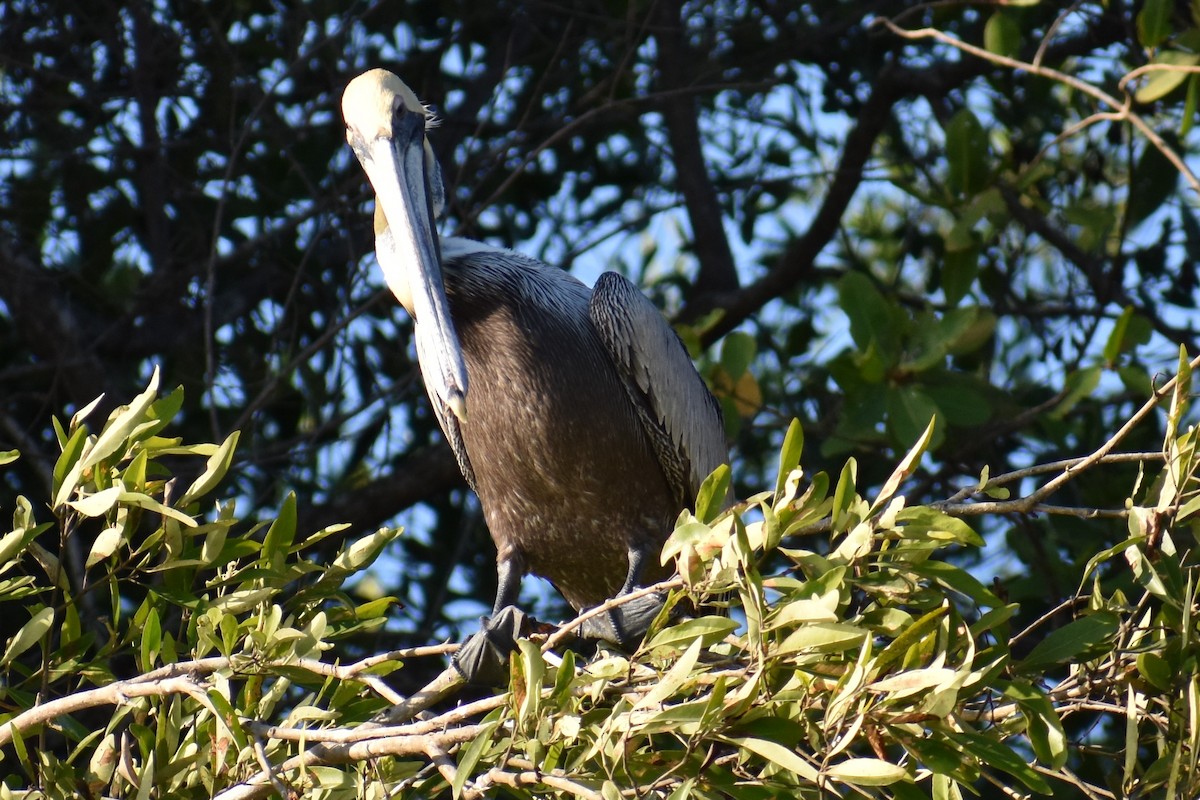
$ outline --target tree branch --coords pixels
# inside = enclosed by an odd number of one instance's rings
[[[689,87],[698,55],[690,51],[685,40],[682,21],[683,3],[679,0],[661,0],[659,11],[660,26],[657,38],[657,62],[662,86],[667,91],[660,106],[664,118],[675,168],[675,182],[684,199],[692,231],[699,270],[693,290],[699,294],[733,291],[739,286],[736,268],[725,230],[719,198],[709,178],[697,116],[698,110],[695,96],[671,91]]]

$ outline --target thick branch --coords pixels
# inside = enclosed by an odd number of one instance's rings
[[[738,292],[702,296],[685,310],[684,320],[696,320],[715,308],[724,309],[724,316],[703,336],[706,345],[730,331],[772,299],[781,295],[805,280],[814,268],[816,258],[837,232],[842,218],[862,179],[862,174],[877,139],[889,121],[892,107],[901,95],[900,84],[888,77],[893,74],[889,72],[882,78],[867,102],[863,104],[857,123],[848,136],[836,171],[821,206],[805,234],[792,241],[770,270],[762,278]]]
[[[862,180],[863,172],[876,141],[888,123],[895,104],[904,98],[924,96],[937,98],[994,68],[994,64],[981,60],[944,63],[924,69],[888,68],[879,75],[868,99],[861,108],[855,125],[848,135],[838,164],[823,201],[807,231],[789,245],[760,279],[737,292],[698,295],[681,314],[682,321],[693,322],[717,308],[724,312],[723,317],[703,333],[702,342],[706,346],[729,332],[772,300],[800,285],[814,273],[816,259],[836,234],[845,211]],[[1110,15],[1104,15],[1090,29],[1047,50],[1046,58],[1057,60],[1091,51],[1121,37],[1125,32]]]
[[[685,40],[681,15],[683,10],[681,0],[670,0],[660,5],[660,31],[657,37],[657,61],[662,89],[667,90],[660,107],[664,117],[675,168],[675,182],[683,198],[691,226],[699,269],[694,289],[699,294],[736,290],[738,283],[735,264],[723,223],[723,217],[717,193],[708,176],[697,115],[697,101],[694,95],[672,91],[685,88],[691,84],[697,55],[690,51]]]
[[[338,491],[326,505],[302,509],[298,523],[300,530],[319,530],[335,523],[349,523],[353,529],[369,529],[385,523],[401,511],[434,494],[465,486],[456,461],[448,445],[443,444],[414,452],[396,465],[394,471],[363,486]]]

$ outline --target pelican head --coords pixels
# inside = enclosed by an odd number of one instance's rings
[[[467,373],[460,344],[452,322],[442,277],[440,245],[434,222],[442,211],[444,196],[440,171],[425,134],[431,116],[408,87],[396,75],[384,69],[373,69],[351,80],[341,100],[348,141],[376,192],[375,230],[377,259],[390,289],[414,319],[417,350],[427,388],[462,420],[466,414]]]

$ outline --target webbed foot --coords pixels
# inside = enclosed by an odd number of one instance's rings
[[[482,618],[482,627],[462,644],[451,660],[451,664],[470,685],[492,687],[507,683],[508,678],[507,663],[509,656],[516,648],[516,639],[527,633],[529,622],[526,614],[512,605],[501,608],[490,617]]]
[[[585,621],[579,627],[579,635],[585,639],[610,641],[627,650],[635,648],[643,638],[666,601],[666,594],[657,592],[631,601]]]

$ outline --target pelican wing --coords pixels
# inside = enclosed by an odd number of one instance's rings
[[[589,311],[592,323],[604,344],[638,412],[668,480],[683,502],[691,503],[701,483],[711,471],[728,459],[721,410],[697,372],[682,342],[656,307],[629,281],[617,273],[607,272],[598,279],[591,297]]]

